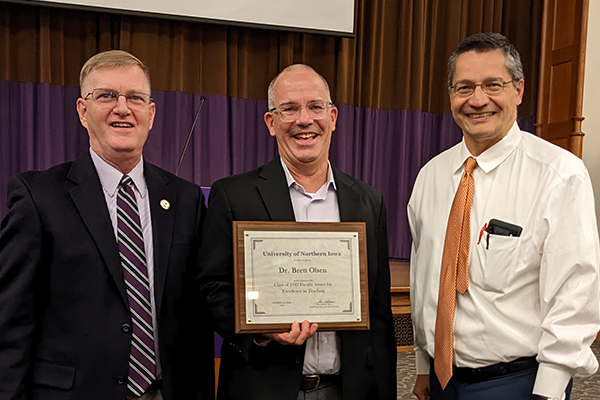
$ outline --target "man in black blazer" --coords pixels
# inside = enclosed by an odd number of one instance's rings
[[[387,241],[386,210],[381,194],[366,184],[330,166],[328,159],[329,148],[337,117],[337,108],[332,104],[327,83],[323,77],[307,65],[293,65],[283,70],[269,85],[269,110],[264,117],[271,135],[277,139],[279,157],[253,171],[219,180],[211,188],[208,212],[204,227],[201,263],[203,272],[198,279],[202,294],[216,323],[216,329],[224,338],[217,399],[254,399],[287,400],[303,399],[386,400],[396,399],[396,351],[390,301],[390,277]],[[277,334],[251,335],[234,334],[234,286],[231,224],[233,220],[260,221],[366,221],[367,234],[370,331],[318,332],[318,325],[305,321],[292,323],[290,331]]]
[[[40,172],[26,172],[9,183],[8,213],[2,222],[0,240],[0,399],[86,400],[165,399],[214,399],[214,380],[212,328],[199,324],[197,296],[189,282],[197,274],[201,224],[205,213],[204,199],[199,187],[144,161],[142,150],[155,116],[155,106],[150,96],[149,72],[142,62],[125,51],[108,51],[90,58],[82,68],[80,79],[82,97],[77,100],[78,114],[90,137],[90,149],[75,160]],[[143,368],[137,365],[134,346],[140,347],[138,314],[134,310],[121,244],[123,232],[119,199],[124,174],[131,178],[132,196],[137,205],[145,275],[137,278],[146,283],[150,337],[154,345],[147,348],[152,360],[144,385],[131,378]]]

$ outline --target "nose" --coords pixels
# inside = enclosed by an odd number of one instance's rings
[[[297,125],[301,125],[303,126],[307,125],[310,125],[313,121],[312,117],[310,116],[306,107],[301,107],[300,111],[298,113],[296,120]]]
[[[485,106],[489,101],[489,96],[483,91],[482,87],[478,85],[479,86],[476,86],[474,91],[472,95],[469,97],[468,101],[469,105],[475,108],[477,108]]]
[[[130,113],[130,110],[127,103],[125,95],[119,95],[116,100],[116,102],[115,106],[113,110],[120,115],[126,115]]]

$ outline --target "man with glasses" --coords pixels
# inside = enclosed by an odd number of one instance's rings
[[[151,97],[149,70],[141,61],[127,52],[115,50],[97,54],[86,62],[80,73],[81,97],[76,101],[79,118],[89,135],[89,149],[77,159],[42,172],[27,172],[13,179],[9,185],[8,212],[0,227],[0,397],[14,399],[205,399],[214,398],[213,330],[204,322],[199,325],[198,307],[190,279],[197,271],[201,224],[205,213],[204,198],[199,187],[144,161],[142,151],[155,117],[155,105]]]
[[[224,338],[218,388],[218,399],[263,400],[329,399],[334,400],[396,400],[396,350],[390,300],[390,277],[387,244],[386,209],[381,194],[366,184],[332,167],[328,160],[329,149],[338,114],[337,109],[332,103],[326,80],[309,66],[298,64],[287,67],[273,79],[268,90],[268,111],[263,116],[269,132],[277,141],[279,156],[269,163],[253,171],[219,180],[211,188],[208,212],[204,227],[201,260],[202,274],[199,279],[202,295],[206,299],[216,324],[216,330]],[[292,323],[289,331],[275,334],[255,335],[234,334],[234,277],[231,222],[236,221],[283,221],[316,222],[366,221],[370,324],[370,331],[320,332],[317,325],[307,320]]]
[[[590,178],[581,160],[564,150],[519,129],[516,120],[524,89],[524,78],[519,53],[505,37],[496,33],[479,33],[464,40],[451,56],[448,65],[448,85],[452,114],[463,133],[463,141],[430,161],[419,173],[408,206],[408,215],[413,241],[411,260],[411,303],[415,334],[417,378],[413,393],[421,400],[490,400],[569,399],[573,376],[589,376],[597,370],[598,363],[590,347],[600,327],[598,270],[599,260],[598,236]]]

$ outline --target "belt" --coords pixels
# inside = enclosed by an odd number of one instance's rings
[[[520,372],[537,367],[538,363],[535,356],[530,357],[522,357],[507,363],[504,362],[480,368],[463,368],[453,367],[453,378],[462,383],[473,383],[485,381],[502,376]]]
[[[325,386],[326,384],[335,383],[339,382],[339,375],[303,375],[301,380],[301,384],[300,388],[303,390],[309,390],[317,388],[321,386]]]

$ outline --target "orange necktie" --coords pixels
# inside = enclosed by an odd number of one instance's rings
[[[468,265],[470,241],[470,218],[474,187],[472,172],[477,162],[473,157],[469,157],[466,161],[466,166],[453,201],[446,232],[442,261],[435,333],[435,347],[434,366],[437,377],[444,390],[452,376],[453,360],[453,324],[457,291],[461,294],[465,293],[468,288]]]

